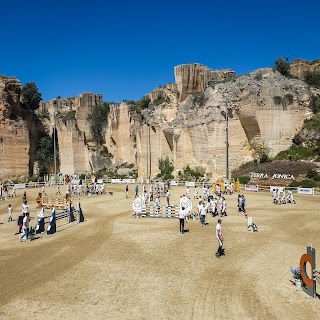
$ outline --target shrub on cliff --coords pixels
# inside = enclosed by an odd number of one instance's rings
[[[41,94],[42,93],[39,93],[38,89],[35,83],[34,82],[30,82],[25,84],[22,89],[21,95],[23,106],[31,110],[35,110],[39,108],[39,104],[42,99]]]
[[[90,132],[96,144],[96,145],[100,145],[103,143],[104,139],[103,137],[107,123],[108,119],[108,114],[110,110],[110,105],[107,103],[103,103],[102,105],[98,105],[91,107],[88,114],[86,118],[88,122],[90,130]]]
[[[281,74],[285,76],[289,76],[290,75],[289,71],[290,69],[290,65],[288,61],[288,57],[285,58],[287,59],[281,58],[283,57],[279,57],[275,60],[274,64],[275,63],[274,69],[281,73]]]
[[[50,173],[52,167],[54,162],[54,160],[53,139],[48,135],[46,135],[40,138],[37,146],[36,155],[35,159],[38,165],[39,171],[39,175],[42,176],[46,174]]]
[[[305,82],[309,85],[318,88],[320,88],[320,72],[307,72],[305,75]]]

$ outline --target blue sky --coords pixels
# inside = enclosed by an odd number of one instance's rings
[[[179,1],[97,1],[61,1],[18,0],[2,2],[1,7],[1,27],[0,74],[17,76],[22,83],[35,82],[45,101],[59,96],[63,97],[76,96],[83,92],[103,93],[104,101],[113,101],[120,102],[124,99],[138,99],[158,86],[174,81],[173,67],[179,64],[198,62],[206,65],[212,69],[232,68],[238,75],[247,73],[261,67],[272,67],[275,59],[279,56],[288,56],[290,60],[301,58],[312,60],[320,58],[320,26],[319,22],[320,2],[315,0],[307,0],[299,2],[283,1]]]

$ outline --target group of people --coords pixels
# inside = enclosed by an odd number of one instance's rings
[[[217,251],[215,255],[218,259],[219,258],[224,255],[225,255],[223,247],[223,243],[224,239],[222,233],[222,226],[221,228],[222,220],[218,219],[215,229],[216,233],[216,237],[218,241],[218,247]],[[180,233],[183,234],[187,232],[189,232],[189,229],[185,230],[184,225],[185,225],[185,221],[188,221],[189,214],[190,214],[185,207],[181,206],[179,212],[179,219]],[[205,207],[204,203],[200,204],[199,203],[198,209],[200,212],[200,218],[201,224],[202,226],[205,222],[205,215],[206,215],[205,211]],[[202,220],[201,216],[203,216],[204,214],[204,220]]]
[[[92,195],[96,195],[105,194],[106,192],[105,187],[105,183],[100,184],[96,182],[89,184],[82,185],[82,179],[81,181],[80,179],[78,184],[70,184],[72,183],[67,184],[67,188],[66,193],[69,194],[73,193],[72,194],[80,196],[81,195],[89,196]],[[56,194],[60,194],[60,187],[61,186],[57,185],[57,190]]]
[[[9,186],[7,185],[3,185],[1,186],[0,187],[0,192],[1,196],[3,196],[6,200],[9,197],[16,197],[16,188],[14,184],[12,187],[11,194],[9,194]]]
[[[273,204],[281,204],[292,203],[296,203],[293,197],[293,193],[292,190],[288,190],[288,192],[286,195],[286,191],[284,187],[282,188],[274,188],[272,191]]]
[[[18,229],[18,235],[21,242],[24,238],[26,242],[30,241],[29,236],[29,226],[30,218],[29,209],[26,196],[26,192],[24,192],[22,206],[21,214],[18,217],[17,221]],[[7,211],[8,215],[8,223],[13,221],[13,208],[11,204],[9,204],[8,207]]]

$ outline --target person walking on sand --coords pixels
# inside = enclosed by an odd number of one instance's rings
[[[11,196],[12,197],[16,197],[16,188],[14,184],[13,186]]]
[[[26,213],[24,216],[23,220],[23,224],[22,229],[23,232],[20,238],[20,242],[25,236],[25,240],[26,242],[29,241],[28,237],[29,225],[29,221],[30,221],[29,217],[29,213]]]
[[[12,217],[13,209],[10,203],[8,206],[8,222],[13,221]]]
[[[139,188],[138,185],[136,185],[135,190],[135,198],[139,197],[138,192],[139,192]]]
[[[170,193],[168,188],[166,191],[166,193],[167,205],[170,206]]]
[[[198,193],[197,186],[195,186],[194,189],[194,199],[198,199]]]
[[[179,215],[180,231],[181,234],[184,234],[184,224],[186,216],[185,207],[180,207]]]
[[[220,258],[223,254],[224,256],[224,250],[222,249],[223,243],[222,229],[221,226],[222,220],[220,219],[218,219],[218,222],[216,226],[216,237],[218,241],[219,246],[217,251],[215,255],[216,255],[217,258]]]
[[[126,200],[127,198],[128,200],[129,191],[128,184],[125,189]]]

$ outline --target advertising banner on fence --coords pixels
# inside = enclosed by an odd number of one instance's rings
[[[195,186],[195,182],[187,182],[189,181],[185,182],[186,187],[194,187]]]
[[[258,192],[258,185],[245,185],[245,190],[247,191],[251,191]]]
[[[111,179],[111,183],[120,183],[129,184],[133,184],[135,183],[135,179]]]
[[[314,195],[314,188],[298,188],[298,194],[313,195]]]
[[[15,184],[15,188],[18,189],[22,189],[26,188],[26,184]]]
[[[270,193],[272,193],[274,189],[279,190],[282,194],[284,187],[278,186],[277,186],[270,186]]]
[[[170,181],[170,185],[173,186],[178,186],[178,181]]]

